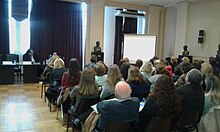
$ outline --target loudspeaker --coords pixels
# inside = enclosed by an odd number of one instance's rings
[[[199,36],[204,36],[204,30],[199,30]]]
[[[203,43],[204,38],[202,37],[198,37],[198,43]]]

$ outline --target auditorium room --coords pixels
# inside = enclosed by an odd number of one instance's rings
[[[122,132],[172,132],[177,131],[220,132],[220,14],[220,0],[215,0],[0,0],[0,132]]]

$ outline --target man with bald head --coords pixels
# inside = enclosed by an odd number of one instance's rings
[[[101,116],[98,122],[97,127],[100,131],[103,131],[106,127],[108,122],[112,121],[123,122],[129,122],[138,120],[139,113],[139,99],[135,97],[133,98],[130,97],[132,91],[130,87],[126,82],[122,81],[121,81],[117,83],[115,87],[115,94],[116,98],[104,101],[101,102],[97,104],[97,110],[101,115]]]

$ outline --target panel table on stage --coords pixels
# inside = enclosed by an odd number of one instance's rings
[[[7,63],[0,65],[0,84],[14,84],[15,81],[14,76],[15,72],[14,68],[16,67],[20,67],[22,68],[23,66],[23,82],[26,83],[37,83],[38,81],[37,77],[38,75],[38,69],[40,66],[40,64],[32,64],[28,62],[27,64],[26,62],[20,63],[14,63],[10,62],[12,63],[7,62]],[[22,80],[19,81],[22,82]]]

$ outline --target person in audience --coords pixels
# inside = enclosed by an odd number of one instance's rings
[[[73,88],[77,85],[79,84],[81,78],[82,72],[80,70],[80,66],[78,60],[76,58],[72,58],[71,60],[70,58],[69,65],[69,69],[68,71],[63,73],[62,80],[62,91],[61,96],[63,95],[62,101],[59,103],[62,103],[63,109],[63,113],[66,114],[67,114],[69,109],[70,109],[70,101],[69,94],[72,89]]]
[[[182,52],[182,56],[188,56],[189,54],[189,52],[187,48],[189,47],[186,45],[184,45],[183,48],[184,51]]]
[[[220,71],[218,67],[217,66],[217,62],[215,58],[213,57],[209,57],[209,62],[212,66],[213,70],[213,74],[217,76],[218,77],[220,77]]]
[[[57,99],[58,96],[60,92],[60,88],[63,74],[65,72],[69,69],[65,68],[64,63],[64,62],[61,58],[57,58],[54,62],[54,68],[51,73],[50,81],[51,83],[45,94],[49,101],[50,102],[54,104],[56,103]]]
[[[146,80],[150,78],[148,77],[151,77],[153,70],[153,66],[151,62],[149,61],[147,61],[147,63],[146,61],[141,69],[141,73],[145,79]]]
[[[124,61],[130,63],[130,61],[128,57],[123,58]]]
[[[213,69],[211,65],[207,62],[206,62],[202,64],[201,67],[201,72],[203,75],[203,88],[206,93],[208,93],[212,87],[213,87],[216,80],[215,79],[215,75],[213,73]]]
[[[205,104],[203,112],[203,115],[199,124],[200,127],[198,127],[202,129],[198,131],[206,132],[217,131],[217,124],[215,114],[213,110],[215,107],[219,107],[220,105],[220,81],[218,77],[214,76],[213,80],[213,84],[209,91],[205,95]]]
[[[120,71],[124,80],[127,80],[128,74],[128,70],[130,67],[131,66],[129,62],[124,62],[121,66]]]
[[[86,64],[85,68],[91,68],[89,67],[93,68],[93,67],[97,62],[97,56],[96,55],[92,55],[89,63],[87,64]]]
[[[181,100],[182,108],[182,112],[202,112],[204,107],[204,92],[202,87],[201,84],[203,78],[202,73],[198,70],[196,69],[192,69],[187,73],[186,78],[186,84],[179,87],[177,90],[179,92]]]
[[[50,79],[51,73],[54,68],[54,61],[58,58],[60,58],[56,55],[55,55],[53,56],[52,56],[49,63],[44,69],[43,74],[42,72],[43,80],[44,80],[48,83],[50,83]]]
[[[63,73],[69,70],[66,68],[65,67],[64,61],[60,58],[57,58],[54,62],[54,69],[52,70],[50,79],[51,81],[49,82],[54,83],[58,83],[56,84],[61,85]]]
[[[150,89],[151,83],[147,80],[144,79],[144,78],[137,67],[133,66],[131,68],[130,66],[128,73],[128,77],[126,81],[130,86],[132,90],[131,97],[138,97],[142,102],[142,99],[147,97],[150,91]]]
[[[119,69],[117,65],[112,65],[114,66],[110,66],[107,74],[107,78],[102,88],[102,90],[100,96],[101,99],[107,99],[113,97],[114,97],[115,89],[116,82],[117,84],[118,82],[124,80],[121,78],[121,74]]]
[[[154,61],[160,59],[156,56],[154,56],[154,57],[150,59],[150,61],[154,66]]]
[[[201,64],[205,63],[204,62],[204,61],[196,59],[194,60],[193,60],[192,64],[194,68],[200,70],[201,72]]]
[[[178,77],[182,75],[183,73],[181,69],[182,66],[185,65],[191,65],[190,61],[189,61],[188,57],[184,57],[183,56],[182,61],[180,64],[175,67],[174,71],[174,75],[178,76]]]
[[[69,65],[69,70],[63,74],[62,79],[62,93],[64,93],[66,88],[71,87],[73,87],[79,84],[81,78],[82,72],[80,70],[80,65],[77,59],[76,58],[72,58],[71,60],[70,58]]]
[[[139,120],[136,125],[135,128],[135,132],[146,132],[146,129],[148,125],[152,118],[157,117],[171,117],[173,121],[174,120],[175,120],[179,113],[181,108],[181,105],[180,98],[177,92],[173,82],[171,78],[169,76],[163,75],[159,77],[155,85],[155,87],[153,91],[149,95],[147,99],[143,109],[140,111],[139,116]]]
[[[205,98],[205,104],[203,113],[204,115],[209,112],[209,111],[213,106],[220,105],[220,79],[218,77],[214,76],[213,83],[213,84],[209,91],[207,93],[206,91]]]
[[[91,68],[85,68],[82,74],[81,81],[80,79],[80,84],[74,87],[72,91],[70,93],[70,97],[73,101],[73,102],[72,106],[73,105],[75,110],[76,110],[78,106],[81,99],[84,98],[88,98],[99,97],[99,92],[97,83],[95,81],[95,71]]]
[[[152,92],[156,82],[159,77],[166,74],[166,71],[164,66],[160,64],[159,64],[157,65],[156,66],[155,75],[152,76],[148,79],[150,82],[151,83],[150,90]]]
[[[23,56],[23,61],[31,61],[32,63],[36,63],[40,62],[39,58],[38,57],[34,52],[32,49],[28,49],[24,55]]]
[[[98,86],[102,87],[104,84],[107,78],[107,75],[104,73],[106,73],[106,69],[103,63],[101,62],[97,62],[94,66],[93,68],[96,74],[95,78],[96,82],[98,85]]]
[[[175,83],[175,86],[178,87],[179,87],[185,84],[186,82],[185,78],[187,73],[192,69],[195,67],[191,64],[189,63],[185,63],[183,64],[182,64],[180,68],[181,68],[181,72],[182,74],[177,80]]]
[[[220,44],[218,44],[218,48],[216,56],[217,65],[220,70]]]
[[[126,82],[122,81],[121,81],[117,83],[115,87],[115,94],[116,98],[105,101],[100,102],[95,106],[97,110],[98,113],[101,114],[97,124],[97,129],[100,131],[104,131],[104,130],[110,121],[127,122],[137,121],[138,120],[139,102],[138,98],[135,97],[133,98],[130,97],[132,91],[130,87]]]
[[[139,70],[143,64],[143,61],[141,59],[139,59],[137,60],[136,61],[135,65]]]
[[[118,64],[119,70],[121,67],[121,65],[126,61],[124,59],[120,59]]]
[[[172,68],[172,72],[174,73],[174,70],[177,65],[178,65],[178,61],[176,57],[172,56],[171,59],[171,64],[170,64]]]
[[[172,72],[172,68],[168,62],[167,60],[162,60],[162,63],[165,67],[165,71],[166,69],[169,73],[170,78],[171,77],[173,73]]]

